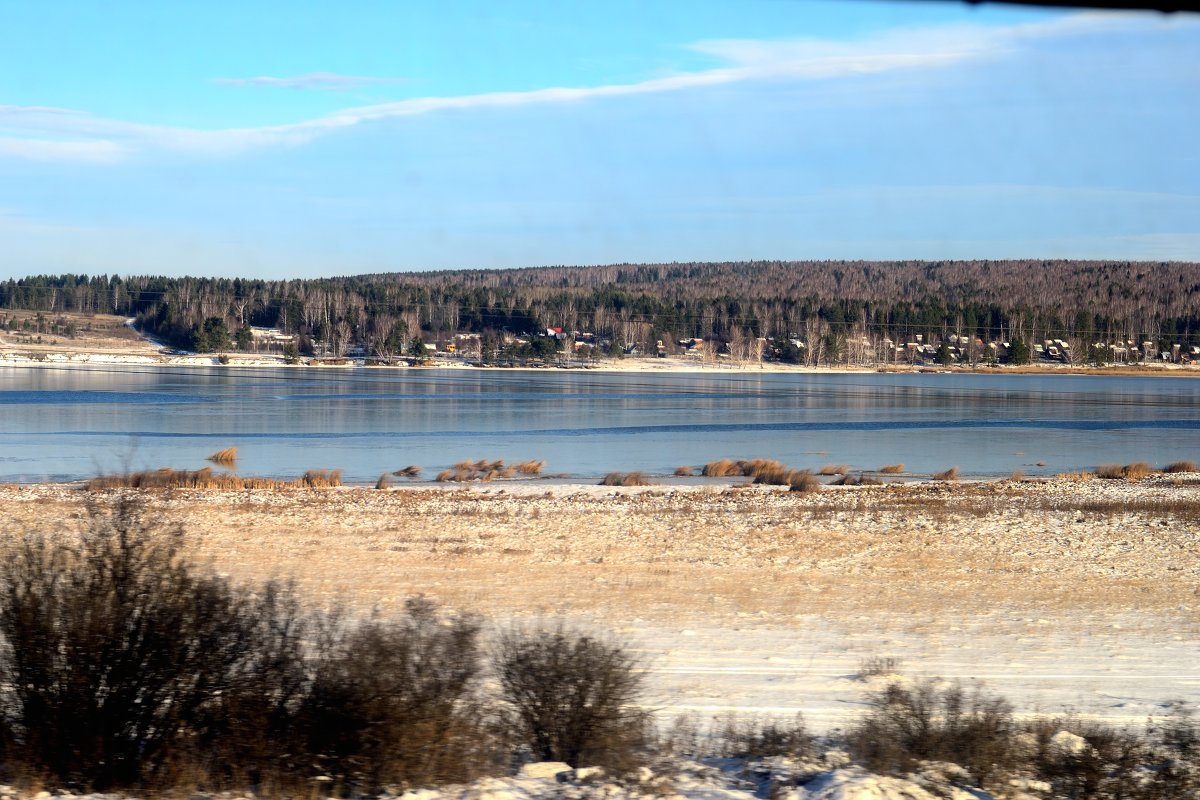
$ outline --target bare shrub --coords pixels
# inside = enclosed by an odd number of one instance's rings
[[[1010,482],[1018,483],[1023,481],[1025,477],[1024,471],[1020,469],[1016,469],[1011,473],[1007,479]]]
[[[819,469],[818,474],[823,476],[842,475],[848,474],[850,470],[849,465],[840,465],[828,464],[823,466]]]
[[[729,459],[722,459],[717,461],[706,463],[702,470],[703,477],[737,477],[743,474],[742,469],[739,464]]]
[[[564,761],[572,766],[597,765],[621,769],[631,765],[646,734],[648,714],[634,707],[641,695],[643,680],[638,663],[621,643],[608,642],[561,627],[551,630],[509,630],[500,636],[491,660],[506,708],[505,719],[538,761]]]
[[[235,447],[230,447],[218,451],[208,456],[207,460],[222,466],[230,466],[235,464],[238,456],[238,449]]]
[[[599,485],[606,486],[620,486],[625,487],[646,486],[653,485],[644,473],[636,471],[627,473],[617,472],[610,472],[604,476]]]
[[[879,468],[878,472],[882,474],[899,474],[903,473],[905,465],[902,463],[897,464],[886,465]]]
[[[391,473],[394,477],[415,478],[420,476],[422,472],[421,466],[413,465],[409,465],[401,469],[395,471]]]
[[[863,680],[873,677],[878,677],[897,674],[900,670],[902,663],[902,659],[890,656],[873,656],[861,661],[856,676],[859,680]]]
[[[156,784],[163,780],[173,756],[188,734],[202,728],[211,693],[227,684],[230,675],[245,659],[244,644],[248,635],[238,596],[224,579],[198,573],[179,556],[180,530],[155,530],[135,501],[121,497],[111,507],[90,506],[87,531],[75,538],[29,534],[11,546],[0,561],[0,682],[7,727],[16,732],[16,758],[28,768],[71,786],[99,788]]]
[[[839,477],[830,483],[830,485],[839,486],[856,486],[860,485],[861,481],[860,477],[849,474],[844,474]]]
[[[542,460],[532,460],[530,461],[520,462],[514,465],[516,473],[532,477],[540,475],[544,468],[545,462]]]
[[[1118,464],[1107,463],[1101,465],[1096,468],[1095,473],[1096,477],[1103,479],[1120,479],[1124,477],[1124,468]]]
[[[439,472],[435,480],[441,482],[449,481],[460,482],[480,481],[489,482],[499,478],[511,478],[518,474],[529,476],[538,476],[544,467],[544,461],[529,461],[507,466],[503,460],[489,461],[485,459],[474,461],[464,461],[454,464],[450,469]]]
[[[318,641],[312,685],[297,715],[309,758],[345,790],[376,793],[386,785],[415,786],[471,778],[480,763],[491,759],[475,690],[480,671],[477,621],[468,617],[441,618],[432,602],[417,597],[406,604],[406,616],[400,621],[369,620],[354,626],[326,625]]]
[[[716,722],[710,735],[713,744],[710,748],[711,754],[725,758],[760,759],[777,757],[802,758],[812,753],[813,738],[806,728],[802,715],[798,714],[789,722],[739,717],[732,715]]]
[[[302,477],[301,481],[304,486],[308,488],[330,488],[342,485],[342,469],[326,470],[315,469],[306,471]]]
[[[867,695],[868,713],[848,733],[847,742],[853,756],[874,771],[895,774],[912,771],[920,761],[949,761],[968,769],[980,785],[986,787],[993,777],[1012,761],[1015,729],[1011,708],[1005,700],[987,695],[978,690],[969,694],[958,684],[942,688],[934,681],[926,680],[907,686],[893,683],[881,691]]]
[[[932,480],[947,481],[957,481],[959,478],[959,472],[956,466],[948,469],[942,472],[937,473],[932,476]]]
[[[862,486],[879,486],[886,485],[884,481],[876,477],[867,475],[860,475],[857,482]]]
[[[695,474],[691,466],[680,466],[674,469],[674,476],[679,477],[689,477]]]
[[[1162,472],[1169,474],[1182,473],[1194,473],[1199,471],[1195,462],[1188,460],[1184,460],[1171,463],[1162,468]]]
[[[1078,798],[1110,798],[1123,797],[1156,798],[1154,794],[1135,792],[1147,788],[1139,778],[1148,755],[1143,738],[1129,731],[1119,730],[1101,722],[1083,722],[1071,719],[1041,719],[1026,725],[1027,731],[1032,734],[1035,744],[1031,762],[1037,778],[1050,784],[1055,796]],[[1156,795],[1164,800],[1172,795]]]
[[[376,483],[374,488],[377,490],[385,490],[391,487],[391,476],[387,473],[381,474]]]

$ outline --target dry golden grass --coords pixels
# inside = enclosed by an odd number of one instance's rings
[[[376,483],[374,488],[377,490],[385,490],[391,487],[391,476],[387,473],[381,474]]]
[[[423,471],[418,465],[409,465],[401,469],[395,471],[391,474],[396,477],[415,478],[419,477]]]
[[[610,472],[601,480],[600,485],[607,486],[618,486],[625,487],[646,486],[653,485],[644,473],[635,471],[627,473],[617,472]]]
[[[1025,477],[1024,471],[1020,469],[1015,469],[1010,475],[1007,480],[1011,482],[1018,483],[1023,481]]]
[[[1093,480],[1097,477],[1095,473],[1087,471],[1078,471],[1074,472],[1059,473],[1054,476],[1054,480],[1065,481],[1071,481],[1076,482]]]
[[[702,474],[705,477],[734,477],[743,475],[742,469],[739,462],[735,462],[729,459],[720,459],[720,460],[708,463],[703,467]]]
[[[141,489],[158,490],[181,489],[199,489],[221,491],[256,490],[280,490],[302,488],[328,488],[342,485],[342,470],[309,470],[299,479],[291,481],[256,477],[243,477],[225,474],[214,474],[211,467],[193,471],[167,468],[98,477],[85,483],[85,488],[91,491],[122,489]]]
[[[1199,471],[1195,462],[1188,460],[1172,462],[1163,468],[1162,472],[1169,474],[1182,473],[1193,473]]]
[[[692,467],[688,466],[680,466],[675,469],[673,474],[677,477],[691,477],[694,473]]]
[[[808,470],[795,470],[790,473],[788,477],[789,492],[807,493],[820,491],[821,487],[820,481]]]
[[[540,474],[544,466],[544,461],[527,461],[507,466],[503,460],[489,461],[485,459],[475,461],[464,461],[456,463],[452,467],[437,474],[435,482],[469,482],[476,481],[489,482],[497,478],[511,478],[517,475],[536,476]]]
[[[544,497],[540,490],[521,497],[460,489],[306,491],[295,483],[271,482],[290,491],[234,492],[147,492],[152,514],[184,526],[191,554],[240,580],[295,576],[301,595],[317,605],[341,600],[355,610],[397,611],[408,595],[422,592],[452,607],[489,614],[589,614],[606,619],[650,618],[662,624],[764,613],[790,625],[802,613],[852,621],[860,614],[902,615],[901,625],[934,625],[975,612],[993,616],[999,607],[1036,617],[1071,609],[1170,616],[1200,581],[1200,558],[1190,540],[1200,514],[1198,488],[1142,484],[1074,486],[991,484],[894,484],[878,490],[786,494],[756,487],[736,491],[652,492]],[[78,524],[84,494],[60,487],[0,487],[0,516],[7,530],[32,530],[52,519]],[[1114,549],[1106,545],[1119,539],[1132,546]]]
[[[849,473],[850,469],[849,465],[840,465],[828,464],[822,466],[817,473],[823,476],[846,475]]]
[[[1098,478],[1111,480],[1120,479],[1135,481],[1149,476],[1153,471],[1149,464],[1142,462],[1135,462],[1124,466],[1117,464],[1105,464],[1098,466],[1095,472]]]
[[[905,465],[902,463],[896,464],[886,465],[879,468],[878,472],[882,474],[899,474],[903,473]]]
[[[235,447],[230,447],[218,451],[207,457],[207,460],[222,466],[231,466],[235,464],[238,456],[238,449]]]
[[[932,477],[933,480],[944,481],[957,481],[959,478],[959,472],[956,466],[948,469],[942,472],[934,474]]]

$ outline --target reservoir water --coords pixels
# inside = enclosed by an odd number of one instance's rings
[[[0,367],[0,482],[72,481],[108,472],[165,467],[199,469],[208,454],[228,446],[239,447],[238,473],[292,478],[311,468],[342,468],[347,482],[372,482],[382,473],[415,463],[431,473],[463,459],[546,460],[546,473],[592,478],[612,470],[641,470],[658,475],[719,458],[775,458],[797,468],[839,463],[867,470],[902,461],[910,472],[928,473],[956,465],[966,474],[996,477],[1022,468],[1029,476],[1075,470],[1110,462],[1200,460],[1200,380],[1181,378],[1025,375],[768,373],[745,370],[693,373],[467,370],[102,366]]]

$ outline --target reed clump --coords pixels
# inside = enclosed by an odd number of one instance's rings
[[[850,467],[846,465],[827,464],[822,466],[817,473],[823,476],[846,475],[850,472]]]
[[[125,489],[160,490],[181,489],[198,489],[222,491],[259,490],[283,490],[303,488],[328,488],[342,485],[342,470],[309,470],[299,479],[287,480],[259,477],[244,477],[226,474],[215,474],[211,468],[206,467],[198,470],[177,470],[169,468],[101,476],[85,482],[85,488],[90,491]]]
[[[948,469],[942,472],[937,473],[932,476],[933,480],[944,481],[955,481],[959,480],[959,471],[956,466]]]
[[[702,470],[703,477],[735,477],[743,475],[742,469],[740,465],[743,462],[738,462],[728,459],[722,459],[705,464]]]
[[[896,464],[886,465],[879,468],[878,472],[882,474],[899,474],[903,473],[905,465],[901,463]]]
[[[221,466],[233,466],[236,462],[238,455],[238,449],[235,447],[230,447],[218,451],[208,456],[206,460]]]
[[[809,470],[795,470],[790,473],[788,483],[790,492],[808,493],[820,491],[822,487],[821,483],[817,477]]]
[[[413,465],[409,465],[401,469],[395,471],[391,473],[394,477],[415,478],[420,476],[422,472],[421,466]]]
[[[539,476],[545,465],[544,461],[539,460],[520,462],[516,464],[508,465],[502,460],[491,461],[482,459],[475,461],[466,461],[458,462],[448,469],[439,472],[434,481],[441,482],[471,482],[476,481],[489,482],[498,478],[512,478],[519,474],[530,477]]]
[[[1162,472],[1169,474],[1182,473],[1193,473],[1199,471],[1195,462],[1188,460],[1184,460],[1171,463],[1162,468]]]
[[[1142,462],[1136,462],[1127,465],[1111,464],[1105,464],[1098,466],[1095,472],[1096,476],[1102,479],[1117,480],[1122,479],[1136,481],[1151,475],[1153,471],[1149,464]]]
[[[387,473],[381,474],[374,487],[377,490],[385,490],[391,487],[391,476]]]
[[[688,477],[693,476],[694,472],[691,466],[680,466],[674,469],[674,476],[679,477]]]
[[[636,471],[627,473],[619,472],[610,472],[604,476],[599,485],[606,486],[618,486],[625,487],[646,486],[653,485],[644,473]]]

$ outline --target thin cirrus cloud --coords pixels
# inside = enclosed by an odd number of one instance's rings
[[[669,93],[762,80],[813,80],[905,70],[942,68],[969,60],[997,57],[1018,48],[1030,40],[1080,35],[1097,30],[1146,25],[1137,18],[1120,15],[1103,16],[1084,13],[1040,23],[999,27],[956,25],[894,31],[855,41],[804,39],[776,40],[719,40],[694,43],[687,48],[719,62],[712,68],[673,74],[636,82],[585,87],[558,87],[521,91],[505,91],[443,97],[427,97],[349,108],[300,122],[268,126],[208,130],[154,125],[99,117],[77,110],[29,106],[0,106],[0,135],[10,136],[0,142],[0,157],[110,164],[143,151],[171,151],[211,156],[233,155],[263,147],[302,144],[337,131],[375,122],[451,110],[502,108],[582,102],[593,99]],[[336,85],[338,81],[363,80],[325,72],[290,78],[220,79],[225,82],[281,86],[303,81]]]
[[[266,88],[278,88],[329,91],[345,91],[373,85],[405,84],[413,82],[409,78],[399,77],[377,77],[345,75],[331,72],[314,72],[288,77],[260,76],[241,78],[217,78],[212,82],[223,85]]]

